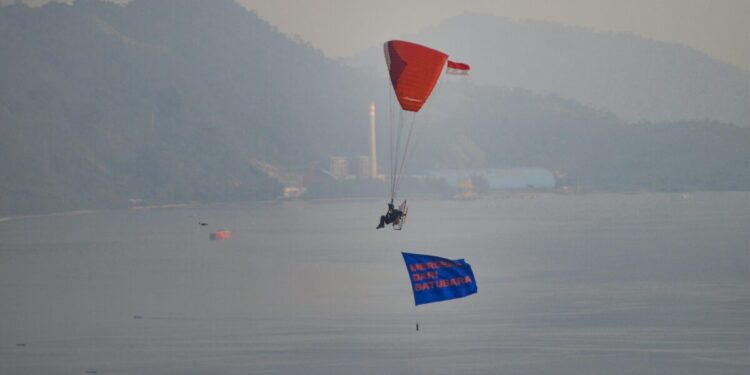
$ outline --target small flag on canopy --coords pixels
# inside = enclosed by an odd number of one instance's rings
[[[413,289],[415,305],[436,302],[468,296],[477,292],[477,285],[470,265],[462,259],[454,260],[428,255],[406,253],[402,253]]]
[[[449,60],[447,62],[447,67],[446,74],[463,75],[468,75],[470,68],[471,67],[467,64],[458,62],[454,62]]]

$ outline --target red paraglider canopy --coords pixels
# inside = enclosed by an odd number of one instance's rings
[[[442,52],[417,44],[404,41],[393,40],[385,43],[384,48],[385,57],[396,96],[403,110],[407,111],[418,112],[424,104],[431,93],[439,78],[448,56]]]

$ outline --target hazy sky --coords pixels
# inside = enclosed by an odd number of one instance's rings
[[[750,70],[750,0],[378,0],[237,0],[289,35],[297,35],[333,57],[348,56],[389,39],[405,36],[449,17],[466,12],[482,12],[512,19],[530,19],[550,21],[602,31],[626,31],[657,40],[684,44],[707,53],[716,58]],[[32,3],[43,3],[47,0],[31,0]],[[0,0],[4,4],[11,0]]]
[[[422,28],[463,12],[482,12],[513,19],[531,19],[551,21],[605,31],[625,31],[663,41],[681,43],[708,53],[718,59],[738,65],[750,70],[750,0],[458,0],[314,0],[238,0],[290,35],[297,34],[333,57],[347,56],[388,39],[415,33]]]

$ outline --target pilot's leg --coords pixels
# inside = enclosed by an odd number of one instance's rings
[[[381,216],[380,218],[380,222],[378,226],[375,228],[378,229],[383,228],[384,226],[385,220],[385,216]]]

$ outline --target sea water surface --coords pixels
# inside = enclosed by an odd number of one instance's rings
[[[273,202],[100,212],[20,218],[0,222],[0,374],[640,374],[750,374],[750,192],[678,194],[507,194],[469,201],[412,200],[404,231],[374,230],[386,204],[377,200]],[[480,291],[466,298],[415,307],[401,251],[464,259],[472,265]],[[232,240],[209,241],[209,232],[221,228],[232,230]]]

